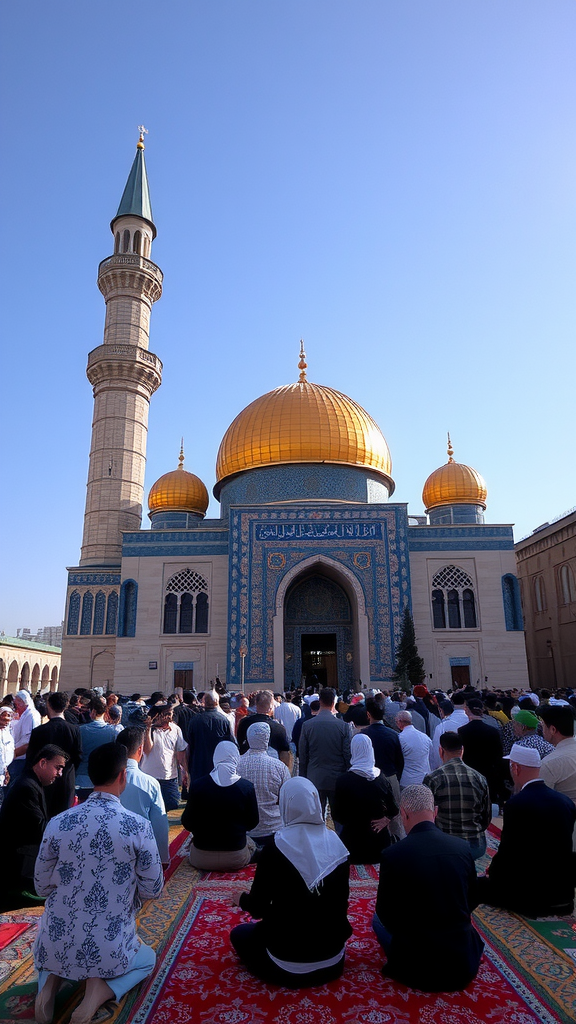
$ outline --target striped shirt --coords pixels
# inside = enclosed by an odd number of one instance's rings
[[[488,784],[483,775],[466,765],[460,757],[451,759],[445,764],[425,777],[422,783],[431,789],[434,795],[434,801],[438,808],[436,824],[445,833],[468,841],[480,839],[491,821],[491,805]]]

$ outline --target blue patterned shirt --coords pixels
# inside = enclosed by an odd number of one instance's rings
[[[113,978],[127,973],[140,946],[136,930],[136,913],[144,900],[158,896],[163,887],[163,872],[151,824],[143,818],[123,808],[118,797],[97,791],[83,804],[64,812],[50,820],[44,834],[35,869],[35,884],[38,894],[47,898],[34,949],[36,970],[45,970],[71,980],[82,980],[90,977]]]

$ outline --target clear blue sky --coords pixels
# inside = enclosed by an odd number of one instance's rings
[[[98,3],[32,0],[3,6],[2,245],[2,498],[3,544],[0,629],[53,624],[62,618],[67,566],[77,564],[81,539],[93,398],[85,373],[87,352],[101,343],[105,304],[95,285],[98,262],[111,253],[110,219],[114,214],[133,158],[139,122],[149,127],[146,155],[158,235],[152,255],[165,274],[164,298],[153,309],[151,347],[164,362],[164,381],[151,406],[146,488],[177,463],[180,436],[185,436],[187,464],[211,489],[219,440],[238,411],[258,395],[295,379],[299,337],[305,337],[310,379],[343,390],[365,407],[381,426],[392,452],[397,499],[422,514],[421,489],[428,474],[445,460],[446,431],[451,430],[456,458],[477,468],[488,482],[488,521],[514,524],[518,537],[576,504],[574,441],[576,290],[576,6],[572,0],[344,0],[102,0]]]

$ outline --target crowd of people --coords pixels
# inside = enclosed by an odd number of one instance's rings
[[[379,880],[372,925],[386,958],[382,973],[423,992],[462,990],[476,976],[484,947],[470,915],[481,902],[532,917],[571,914],[576,878],[576,697],[571,691],[539,692],[455,690],[449,696],[416,684],[411,692],[369,690],[339,695],[330,686],[280,694],[264,689],[251,694],[229,694],[219,680],[208,692],[126,697],[81,690],[70,696],[56,691],[35,699],[23,689],[0,705],[0,866],[4,872],[0,911],[45,904],[33,955],[38,973],[35,1021],[49,1024],[62,980],[85,982],[84,997],[72,1017],[72,1024],[87,1024],[105,1001],[118,999],[155,970],[155,951],[138,937],[135,917],[143,901],[159,896],[170,859],[168,812],[182,807],[181,823],[190,834],[188,860],[196,870],[233,872],[255,863],[252,887],[235,900],[252,920],[235,926],[229,942],[252,974],[268,982],[294,988],[322,985],[344,971],[346,943],[352,933],[348,918],[350,864],[379,864]],[[487,830],[493,816],[503,815],[499,847],[486,868]]]

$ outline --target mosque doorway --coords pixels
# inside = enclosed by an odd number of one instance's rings
[[[302,673],[305,677],[307,686],[312,685],[317,689],[327,686],[337,688],[338,681],[337,658],[337,633],[301,634]]]
[[[354,605],[344,582],[334,574],[321,571],[315,566],[296,578],[286,593],[284,604],[284,685],[287,690],[301,686],[312,686],[317,689],[323,686],[332,686],[339,690],[353,688],[356,656]]]

